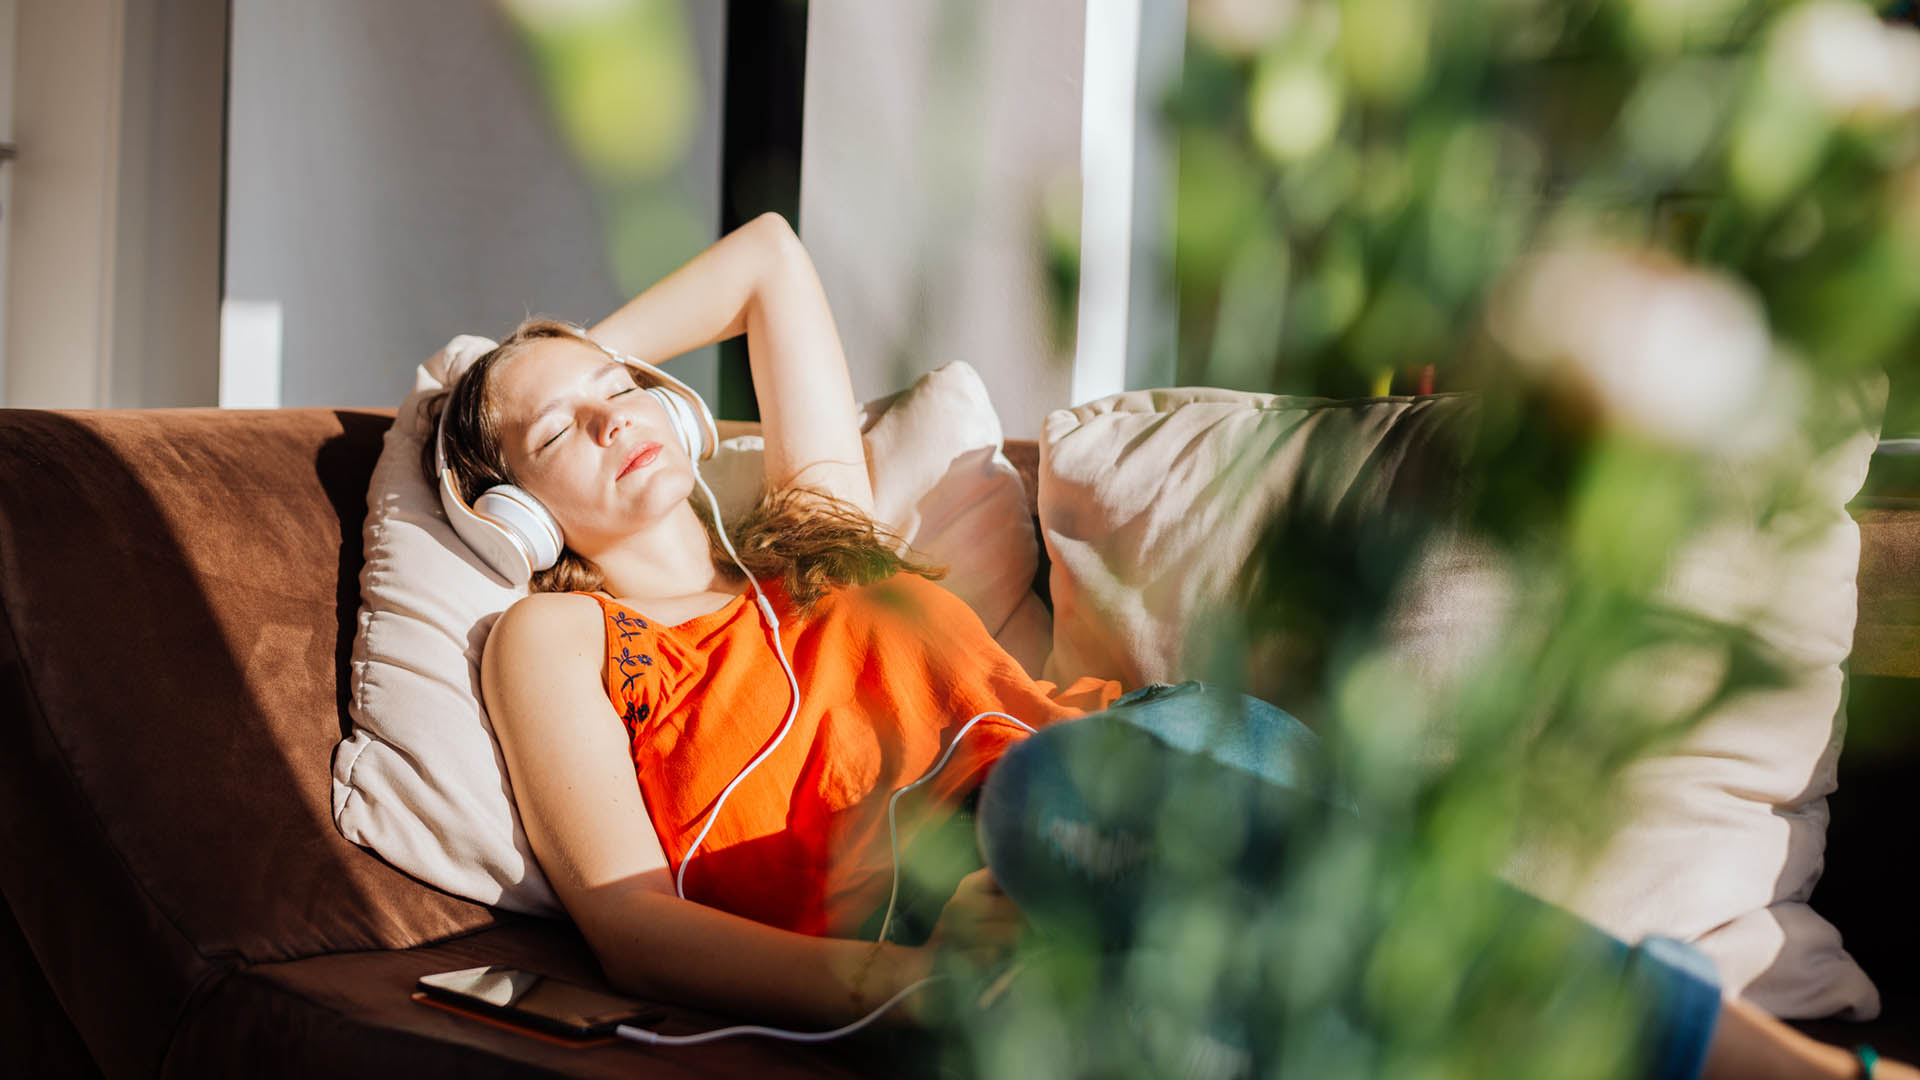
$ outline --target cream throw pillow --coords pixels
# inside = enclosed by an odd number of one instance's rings
[[[1878,995],[1829,924],[1805,904],[1819,873],[1842,726],[1842,672],[1853,629],[1858,531],[1843,508],[1862,482],[1875,437],[1864,415],[1857,435],[1820,462],[1821,518],[1811,524],[1815,542],[1787,550],[1781,537],[1742,530],[1703,537],[1681,556],[1669,592],[1675,602],[1722,617],[1747,619],[1796,669],[1790,686],[1747,694],[1717,713],[1679,750],[1636,766],[1627,778],[1631,808],[1610,849],[1582,872],[1560,852],[1528,852],[1508,871],[1517,883],[1573,909],[1626,941],[1658,933],[1693,941],[1717,963],[1725,987],[1785,1017],[1876,1016]],[[1449,395],[1336,402],[1206,389],[1131,391],[1050,414],[1042,436],[1038,507],[1051,567],[1055,643],[1042,677],[1063,684],[1085,674],[1116,678],[1127,684],[1209,677],[1205,659],[1185,635],[1219,603],[1274,512],[1305,499],[1315,513],[1382,513],[1440,425],[1462,423],[1472,399]],[[1510,612],[1506,579],[1492,558],[1465,541],[1444,538],[1428,550],[1422,572],[1390,616],[1388,634],[1411,676],[1438,685],[1473,659],[1473,645],[1501,632]],[[1248,692],[1286,705],[1286,665],[1257,643],[1241,676]],[[1447,753],[1445,733],[1427,732],[1430,753]]]
[[[1042,677],[1056,682],[1096,674],[1130,686],[1206,676],[1203,660],[1187,639],[1223,599],[1269,518],[1313,489],[1319,504],[1351,514],[1378,512],[1400,474],[1401,461],[1426,462],[1433,436],[1473,406],[1463,395],[1340,401],[1200,388],[1129,391],[1049,414],[1041,437],[1037,508],[1050,563],[1054,645]],[[1499,580],[1476,565],[1470,549],[1448,547],[1429,552],[1429,561],[1448,570],[1438,594],[1424,597],[1402,616],[1422,665],[1440,669],[1465,661],[1451,630],[1470,610],[1490,619],[1503,609]],[[1291,686],[1285,666],[1266,655],[1243,671],[1247,693],[1280,701]]]
[[[1677,552],[1663,595],[1677,607],[1746,627],[1785,664],[1783,685],[1747,691],[1712,712],[1673,750],[1628,767],[1620,790],[1629,811],[1597,858],[1583,865],[1559,850],[1521,851],[1507,872],[1516,883],[1574,909],[1625,940],[1661,933],[1690,941],[1716,962],[1725,988],[1782,1017],[1872,1019],[1881,1011],[1877,989],[1843,947],[1839,931],[1807,904],[1822,871],[1828,814],[1845,727],[1845,671],[1856,622],[1860,529],[1845,507],[1865,482],[1886,388],[1883,380],[1851,401],[1850,437],[1818,455],[1802,436],[1782,436],[1768,450],[1809,465],[1810,504],[1758,531],[1739,521],[1707,530]],[[1660,692],[1670,705],[1698,704],[1722,672],[1722,658],[1674,662]],[[1733,462],[1724,462],[1718,480],[1722,493],[1737,493],[1754,512],[1771,496]]]
[[[455,536],[418,465],[425,431],[417,420],[418,405],[495,343],[461,334],[422,366],[386,437],[369,486],[357,635],[351,662],[351,734],[336,746],[332,772],[332,814],[342,834],[418,878],[449,892],[520,912],[565,915],[533,856],[515,810],[504,764],[480,701],[479,664],[488,630],[497,616],[523,594],[492,574]],[[1005,649],[1037,673],[1050,643],[1047,612],[1030,587],[1039,552],[1019,475],[1001,451],[1002,431],[983,384],[970,366],[957,362],[922,376],[911,388],[862,409],[878,519],[896,528],[916,550],[951,567],[942,583],[969,604]],[[760,436],[729,438],[701,470],[728,521],[756,499],[762,479]]]

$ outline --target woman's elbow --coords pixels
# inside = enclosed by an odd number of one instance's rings
[[[767,211],[754,220],[753,224],[759,228],[768,254],[767,265],[775,272],[789,273],[802,268],[811,273],[817,275],[812,259],[796,232],[782,215],[774,211]]]
[[[608,982],[623,992],[650,1000],[660,1000],[668,991],[661,981],[657,960],[661,951],[658,943],[650,941],[649,929],[658,926],[657,912],[651,910],[659,899],[673,900],[671,893],[661,894],[650,882],[630,881],[604,886],[605,892],[587,902],[568,905],[570,913]]]
[[[647,947],[638,935],[629,932],[618,937],[588,936],[588,944],[608,984],[623,994],[648,1001],[668,1001],[676,999],[679,993],[668,972],[660,970],[658,951]]]
[[[796,232],[784,215],[774,210],[767,210],[751,220],[755,227],[785,238],[798,239]]]
[[[673,995],[646,971],[637,969],[615,952],[599,949],[593,949],[606,982],[619,993],[646,1001],[668,1001]]]

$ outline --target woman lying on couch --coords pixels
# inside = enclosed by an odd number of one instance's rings
[[[1229,872],[1255,887],[1274,878],[1287,819],[1328,807],[1312,733],[1269,703],[1191,683],[1135,689],[1088,677],[1062,689],[1031,678],[989,635],[979,619],[873,519],[873,497],[847,368],[822,288],[800,243],[781,218],[768,214],[727,236],[590,331],[539,318],[525,322],[427,407],[441,428],[425,466],[462,535],[491,564],[534,590],[496,621],[483,656],[483,694],[532,849],[612,982],[635,993],[798,1025],[843,1025],[899,998],[893,1022],[930,1019],[914,989],[950,954],[990,965],[1027,926],[1124,949],[1164,852],[1182,845],[1155,813],[1165,792],[1203,786],[1253,825]],[[1855,1056],[1807,1039],[1748,1004],[1722,1001],[1709,963],[1681,943],[1656,938],[1632,949],[1581,923],[1579,939],[1616,962],[1637,996],[1648,1076],[1860,1076]],[[652,363],[745,332],[763,421],[766,495],[741,519],[721,526],[695,467],[717,440],[703,403]],[[978,831],[979,869],[959,868],[929,894],[896,901],[895,841],[956,827]],[[1075,780],[1084,760],[1130,779],[1123,795]],[[1571,924],[1574,917],[1507,889],[1501,902]],[[1879,1076],[1920,1076],[1909,1068],[1882,1062]]]

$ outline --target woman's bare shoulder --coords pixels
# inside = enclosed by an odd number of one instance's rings
[[[501,623],[511,618],[520,621],[536,621],[544,623],[592,623],[600,620],[602,609],[600,603],[591,595],[579,592],[534,592],[515,601],[500,617]]]
[[[587,645],[586,655],[597,657],[597,646],[604,635],[603,610],[594,597],[581,593],[539,592],[520,598],[498,617],[489,632],[484,651],[490,661],[496,660],[496,654],[515,659],[549,658],[556,659],[580,654]]]
[[[602,687],[605,653],[601,610],[591,595],[538,593],[519,599],[498,618],[488,634],[481,663],[482,698],[495,730],[524,728],[550,731],[582,723],[602,710],[611,718],[614,714]]]

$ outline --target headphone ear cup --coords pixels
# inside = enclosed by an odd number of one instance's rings
[[[496,485],[475,500],[474,511],[499,525],[524,553],[531,568],[537,572],[556,565],[565,539],[556,521],[538,500],[523,490],[511,485]]]

